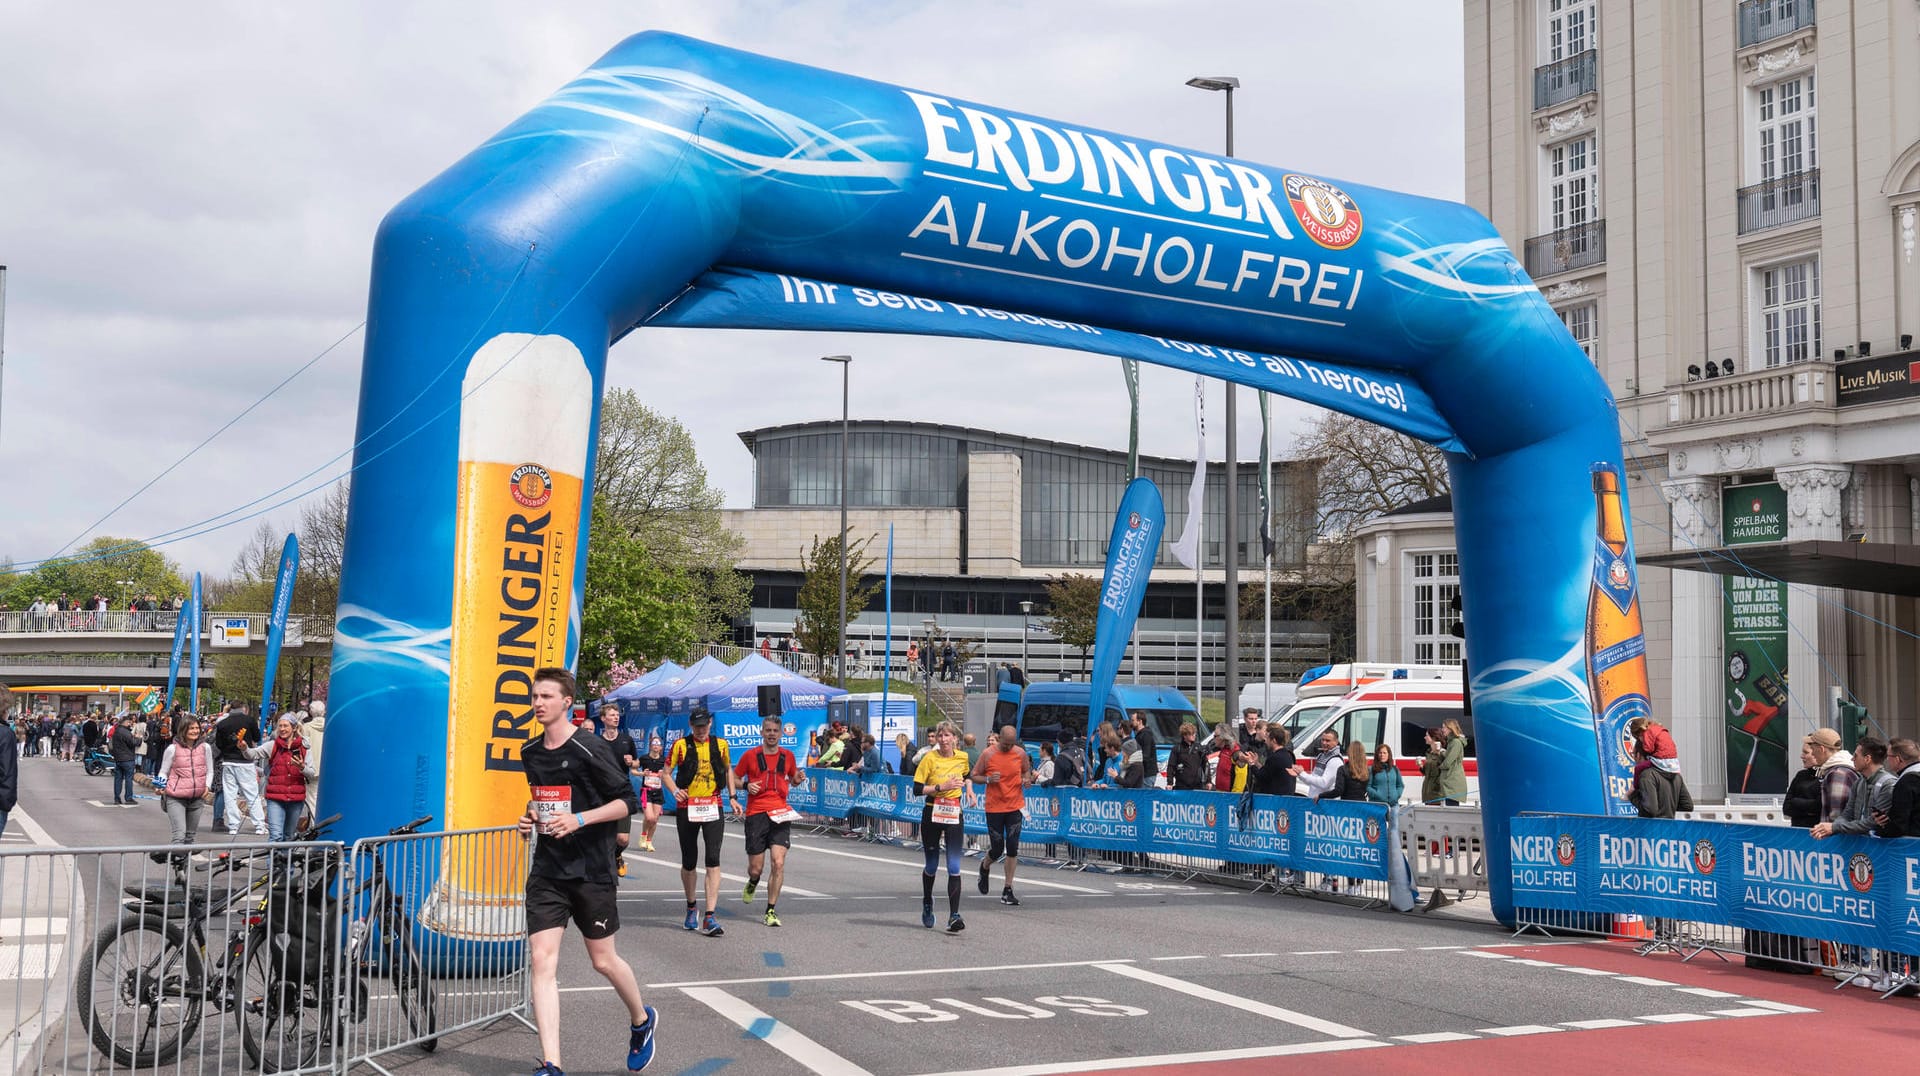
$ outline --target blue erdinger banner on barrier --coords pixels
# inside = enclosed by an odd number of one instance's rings
[[[1572,816],[1524,816],[1515,820],[1509,837],[1515,906],[1682,919],[1912,953],[1920,950],[1920,841],[1837,836],[1818,841],[1799,828],[1652,819]]]
[[[1300,797],[1242,796],[1227,793],[1027,787],[1021,837],[1026,844],[1063,843],[1085,848],[1150,855],[1213,858],[1383,881],[1387,879],[1388,815],[1385,805],[1345,801],[1311,801]],[[861,778],[840,770],[808,768],[809,786],[789,793],[789,805],[803,813],[842,818],[849,813],[915,823],[921,821],[924,799],[913,794],[911,778],[897,774]],[[963,823],[968,833],[985,833],[985,817],[978,802],[963,809]]]

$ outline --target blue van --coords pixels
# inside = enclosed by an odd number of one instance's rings
[[[1091,685],[1082,681],[1043,681],[1030,684],[1023,690],[1017,685],[1003,683],[999,690],[993,721],[994,729],[1013,724],[1030,753],[1037,758],[1039,742],[1059,742],[1063,730],[1078,742],[1086,739]],[[1176,689],[1163,686],[1115,684],[1108,695],[1103,718],[1131,734],[1131,715],[1141,713],[1156,737],[1158,758],[1152,762],[1155,773],[1163,772],[1173,744],[1177,742],[1182,723],[1193,722],[1197,729],[1201,721],[1192,703]]]

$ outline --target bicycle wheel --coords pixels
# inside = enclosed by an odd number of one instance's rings
[[[101,764],[91,758],[83,759],[83,768],[85,773],[89,776],[97,776],[105,772],[105,767]]]
[[[185,945],[182,926],[158,917],[131,914],[102,929],[94,945],[82,954],[76,971],[75,1003],[95,1047],[118,1065],[136,1069],[170,1064],[199,1026],[204,989],[201,960],[194,947]]]
[[[244,1051],[255,1072],[272,1073],[309,1066],[316,1058],[326,1031],[328,1001],[319,989],[282,973],[286,964],[264,928],[256,927],[248,933],[240,959],[239,991],[235,1011]]]
[[[416,1044],[421,1051],[432,1054],[437,1048],[437,1018],[432,979],[427,973],[411,934],[411,924],[404,921],[396,925],[393,933],[395,950],[390,961],[394,985],[413,1037],[427,1036]]]

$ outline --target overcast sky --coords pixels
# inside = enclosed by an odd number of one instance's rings
[[[0,263],[7,266],[0,466],[13,492],[0,515],[0,555],[25,563],[101,533],[142,538],[184,532],[166,551],[189,569],[223,574],[256,520],[201,534],[197,523],[265,497],[242,517],[344,471],[353,435],[371,242],[380,219],[396,202],[633,33],[655,29],[1149,139],[1217,150],[1223,134],[1222,96],[1182,85],[1192,75],[1236,75],[1237,156],[1362,183],[1457,200],[1464,190],[1460,0],[1065,0],[567,2],[93,3],[11,0],[0,6]],[[751,461],[738,430],[839,416],[839,371],[816,356],[851,352],[853,417],[947,422],[1124,449],[1127,399],[1116,359],[1055,350],[905,337],[645,329],[613,350],[608,380],[686,424],[729,507],[751,505]],[[1191,375],[1149,368],[1143,380],[1143,452],[1192,456]],[[102,524],[94,522],[343,336],[346,340]],[[1242,458],[1257,453],[1257,412],[1248,393],[1241,408]],[[1276,438],[1284,447],[1308,409],[1276,407]],[[1223,456],[1217,386],[1209,398],[1212,457]],[[287,529],[298,515],[290,504],[259,516]],[[763,390],[743,403],[741,384]]]

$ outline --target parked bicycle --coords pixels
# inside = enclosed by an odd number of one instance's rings
[[[85,773],[90,776],[96,776],[109,772],[114,768],[115,761],[105,746],[99,746],[86,751],[82,759],[83,768]]]
[[[312,1066],[323,1047],[343,1040],[348,1024],[364,1021],[370,1008],[369,974],[391,980],[411,1030],[425,1052],[437,1047],[434,991],[414,941],[414,924],[376,855],[368,878],[342,899],[335,896],[344,859],[339,847],[271,848],[214,860],[207,878],[191,886],[185,853],[155,853],[174,868],[172,884],[126,886],[128,914],[106,927],[80,961],[75,986],[76,1003],[96,1048],[120,1065],[141,1069],[173,1062],[199,1029],[206,1009],[234,1015],[251,1071],[272,1073]],[[352,908],[364,895],[368,915],[355,919],[340,942],[341,900]],[[206,966],[210,924],[218,921],[227,935],[211,968]],[[301,834],[305,841],[318,841],[339,818],[336,814]],[[350,981],[338,991],[333,958],[344,951]],[[395,836],[413,833],[432,820],[428,815],[389,832]]]

